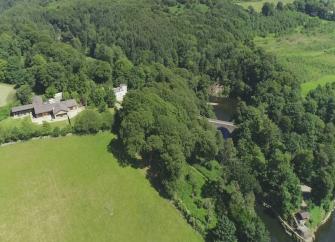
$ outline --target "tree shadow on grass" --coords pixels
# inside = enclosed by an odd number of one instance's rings
[[[149,168],[147,172],[146,177],[149,181],[152,187],[158,192],[160,196],[166,199],[171,199],[171,196],[168,195],[160,181],[158,177],[155,173],[152,168]]]
[[[107,147],[108,152],[112,153],[114,155],[118,162],[121,167],[125,167],[129,166],[134,168],[137,169],[143,169],[148,168],[146,171],[146,177],[149,181],[151,185],[155,190],[159,192],[160,196],[161,196],[165,198],[169,198],[163,187],[159,181],[157,174],[154,173],[152,168],[145,161],[138,159],[136,159],[129,157],[125,151],[120,139],[116,138],[111,140]]]
[[[146,164],[141,160],[132,158],[128,156],[124,149],[124,147],[121,142],[120,139],[116,138],[111,140],[107,147],[108,152],[112,153],[116,158],[119,164],[123,167],[130,166],[137,169],[141,169],[145,168]]]

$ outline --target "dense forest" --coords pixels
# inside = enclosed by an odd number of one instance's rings
[[[96,0],[92,1],[38,0],[7,0],[0,3],[0,81],[17,85],[22,103],[29,103],[29,92],[50,96],[59,91],[85,105],[97,107],[101,112],[114,105],[113,87],[126,82],[131,89],[117,115],[113,129],[118,133],[120,144],[129,164],[147,166],[149,178],[162,195],[172,199],[188,220],[208,241],[250,241],[261,242],[269,241],[268,231],[254,209],[257,202],[270,204],[280,215],[288,220],[299,209],[302,199],[299,184],[312,186],[312,203],[328,210],[334,197],[335,175],[335,85],[316,89],[305,100],[300,93],[300,80],[281,66],[275,58],[253,44],[253,38],[271,33],[279,35],[297,27],[308,28],[320,24],[318,20],[302,13],[291,7],[277,6],[264,7],[261,15],[251,9],[245,10],[227,0]],[[206,121],[206,117],[213,117],[213,112],[207,104],[209,95],[208,90],[213,83],[223,86],[222,96],[238,99],[238,108],[234,121],[239,127],[232,135],[232,139],[224,140],[220,133]],[[205,176],[205,182],[198,180],[193,169]]]

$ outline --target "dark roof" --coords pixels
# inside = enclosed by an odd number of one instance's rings
[[[51,112],[53,109],[54,104],[45,103],[43,104],[35,105],[34,103],[34,110],[35,114],[39,114],[49,112]]]
[[[28,111],[33,109],[33,105],[31,104],[27,104],[29,105],[24,105],[15,107],[14,106],[11,110],[12,113],[24,111]]]
[[[34,110],[35,114],[39,114],[48,112],[52,112],[55,114],[59,112],[60,111],[68,111],[68,108],[72,107],[77,106],[77,102],[73,99],[69,99],[71,100],[62,101],[58,103],[51,103],[53,104],[46,103],[39,105],[34,105]]]
[[[304,211],[300,211],[299,213],[298,211],[298,217],[303,220],[309,219],[310,215],[309,212]]]
[[[78,105],[76,101],[77,100],[71,99],[70,100],[66,100],[59,103],[66,105],[65,106],[69,108],[69,107],[73,107]]]
[[[61,111],[67,112],[68,111],[68,107],[63,103],[56,103],[54,107],[53,112],[55,114],[59,113]]]
[[[33,104],[30,104],[16,107],[12,108],[12,113],[23,111],[28,111],[33,109],[35,113],[35,114],[39,114],[43,113],[52,112],[55,114],[59,112],[60,111],[68,111],[68,108],[72,107],[77,106],[77,102],[73,99],[68,100],[59,102],[57,103],[40,103],[40,101],[42,101],[41,97],[36,98],[35,96],[33,99]]]

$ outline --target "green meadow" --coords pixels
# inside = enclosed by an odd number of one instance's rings
[[[279,60],[282,65],[296,75],[299,80],[301,81],[302,95],[307,96],[308,92],[314,89],[319,85],[324,85],[335,81],[335,27],[334,23],[331,23],[327,26],[322,26],[318,29],[314,31],[304,32],[297,30],[296,32],[277,37],[271,35],[264,38],[259,37],[255,39],[256,45],[262,47],[267,51],[274,54]]]
[[[0,107],[7,105],[7,104],[15,99],[15,92],[14,87],[15,86],[11,85],[0,83]]]
[[[257,12],[261,12],[261,10],[263,6],[264,3],[267,2],[272,3],[276,5],[279,1],[280,0],[264,0],[254,1],[250,1],[246,0],[248,1],[236,1],[236,3],[246,9],[250,6],[252,6]],[[283,4],[291,3],[295,0],[282,0],[281,2],[285,3]]]
[[[0,241],[69,241],[152,242],[199,242],[203,239],[190,227],[170,202],[162,198],[146,178],[145,170],[121,166],[107,147],[114,136],[108,133],[101,133],[94,136],[75,136],[31,141],[0,148]]]

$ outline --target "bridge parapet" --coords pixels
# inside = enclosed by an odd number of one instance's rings
[[[228,130],[230,134],[231,133],[238,127],[233,123],[234,122],[223,121],[222,120],[208,119],[208,122],[215,124],[217,128],[224,128]]]

